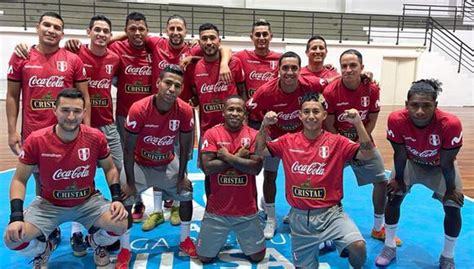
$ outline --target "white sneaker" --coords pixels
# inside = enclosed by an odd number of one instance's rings
[[[274,219],[267,219],[266,224],[264,230],[264,236],[267,240],[272,239],[275,233],[276,225],[276,220]]]

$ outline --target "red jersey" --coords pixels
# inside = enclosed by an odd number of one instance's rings
[[[74,83],[86,81],[86,77],[82,62],[77,55],[62,48],[51,54],[43,54],[33,47],[30,51],[28,60],[23,59],[17,56],[13,53],[10,59],[7,77],[9,81],[21,82],[22,108],[22,138],[26,139],[32,131],[38,130],[56,123],[57,121],[52,109],[59,92],[65,88],[69,88],[74,87]]]
[[[122,41],[116,41],[109,46],[109,49],[118,55],[120,59],[120,67],[116,75],[118,76],[116,109],[116,115],[126,117],[129,109],[133,103],[141,99],[154,93],[152,90],[152,76],[151,55],[146,48],[140,49],[136,49],[126,40]]]
[[[264,56],[257,55],[254,50],[244,50],[237,53],[233,55],[241,60],[242,66],[244,74],[247,93],[247,99],[251,98],[255,92],[260,86],[274,78],[278,76],[278,63],[281,53],[270,51],[268,55]]]
[[[113,113],[113,106],[111,93],[112,81],[113,77],[116,73],[119,67],[120,61],[119,56],[107,49],[107,51],[104,55],[100,56],[95,55],[87,46],[81,46],[80,50],[78,54],[82,61],[83,61],[87,76],[88,82],[88,89],[91,105],[91,127],[99,127],[111,124],[114,122]]]
[[[291,93],[287,93],[282,90],[279,85],[279,78],[275,78],[261,86],[254,95],[247,103],[247,108],[250,114],[249,118],[254,121],[262,121],[266,112],[273,111],[277,113],[279,122],[269,127],[269,136],[274,139],[289,132],[297,132],[302,130],[302,124],[299,118],[300,104],[301,98],[307,94],[315,92],[322,92],[326,84],[325,80],[317,78],[313,78],[308,80],[301,77],[299,77],[299,84],[295,91]]]
[[[194,68],[194,74],[191,79],[192,84],[195,88],[199,103],[200,123],[201,135],[210,128],[225,121],[222,114],[225,98],[229,96],[238,94],[237,83],[240,83],[244,81],[241,62],[238,58],[232,57],[229,63],[229,66],[233,80],[229,83],[219,80],[219,75],[220,61],[208,62],[202,59],[197,62]]]
[[[460,120],[453,114],[436,109],[432,121],[428,126],[421,128],[415,126],[411,120],[407,109],[403,109],[393,112],[388,116],[387,139],[395,144],[404,144],[407,152],[408,158],[417,163],[427,165],[438,166],[440,162],[440,149],[448,150],[458,148],[462,146],[462,128]]]
[[[257,195],[256,186],[256,175],[244,173],[234,168],[230,168],[222,172],[210,175],[210,193],[207,200],[206,211],[210,213],[226,216],[245,216],[257,213],[257,208],[256,199]],[[217,153],[218,149],[222,146],[226,147],[231,154],[235,154],[241,147],[248,147],[251,155],[255,152],[255,142],[257,131],[245,125],[237,132],[232,132],[226,129],[222,123],[206,131],[203,138],[203,142],[201,152],[208,152]]]
[[[341,78],[334,81],[327,86],[324,91],[324,96],[327,103],[327,113],[335,116],[335,129],[341,134],[354,141],[358,139],[357,131],[354,126],[343,118],[344,111],[353,108],[358,110],[362,120],[365,126],[369,122],[368,117],[368,113],[379,113],[380,109],[379,103],[380,89],[375,83],[361,83],[356,90],[351,90],[346,87]]]
[[[165,165],[171,162],[174,158],[174,148],[175,140],[179,138],[179,132],[191,132],[194,127],[193,111],[191,106],[178,98],[170,110],[164,114],[159,113],[155,105],[154,95],[142,99],[134,103],[130,109],[126,120],[125,129],[129,132],[138,135],[137,141],[134,152],[135,160],[138,164],[146,166],[156,166]]]
[[[301,67],[300,76],[305,77],[313,77],[311,76],[328,79],[329,78],[335,77],[340,75],[336,70],[332,70],[325,68],[318,72],[312,72],[307,66],[302,68]]]
[[[96,192],[94,180],[98,161],[107,158],[110,152],[105,135],[98,130],[85,125],[80,125],[80,129],[77,137],[73,141],[67,142],[63,142],[57,135],[55,131],[55,125],[53,125],[33,132],[26,140],[19,156],[19,161],[27,165],[37,165],[39,170],[40,180],[41,196],[54,205],[66,207],[73,207],[81,204]]]
[[[282,159],[285,173],[285,187],[286,199],[291,206],[300,209],[306,210],[318,208],[327,208],[339,203],[343,197],[343,171],[345,162],[353,159],[359,148],[359,145],[342,136],[325,131],[314,140],[308,140],[302,132],[288,134],[267,143],[267,147],[273,155]]]

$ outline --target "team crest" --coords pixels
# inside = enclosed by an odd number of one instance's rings
[[[106,66],[105,64],[105,69],[108,75],[109,73],[109,75],[112,74],[113,69],[113,65],[111,64],[107,64]]]
[[[67,69],[67,62],[65,61],[57,61],[56,64],[57,62],[57,67],[58,71],[63,72],[65,72]]]
[[[90,149],[88,148],[82,148],[78,150],[78,155],[80,160],[85,161],[87,161],[89,159],[90,155]]]
[[[364,107],[368,107],[370,103],[370,101],[369,96],[362,96],[361,99],[361,105]]]
[[[329,147],[327,146],[321,146],[319,150],[319,156],[325,159],[329,157]]]
[[[241,139],[241,146],[244,147],[249,148],[250,146],[250,138],[246,137],[245,137]]]
[[[180,121],[178,120],[170,120],[169,123],[169,129],[172,131],[177,131],[179,129]]]
[[[436,146],[440,145],[441,141],[440,143],[440,137],[436,134],[430,134],[429,139],[429,143],[434,146]]]
[[[276,69],[278,65],[277,66],[277,61],[270,61],[270,66],[272,70],[275,70]]]

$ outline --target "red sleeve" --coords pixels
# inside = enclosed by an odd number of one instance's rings
[[[272,156],[277,157],[281,159],[283,156],[283,149],[285,148],[286,140],[288,134],[287,134],[271,141],[268,141],[266,144],[268,149],[272,155]]]
[[[328,114],[335,114],[336,112],[334,96],[334,87],[330,86],[328,86],[324,91],[323,95],[327,104],[327,108],[326,110]]]
[[[306,76],[305,78],[301,77],[301,79],[306,80],[311,90],[317,92],[322,93],[324,89],[327,85],[328,84],[326,79],[317,77],[315,76]]]
[[[74,82],[82,82],[87,80],[87,77],[83,62],[82,61],[77,55],[74,55],[74,75],[73,73],[74,78]],[[83,45],[82,47],[84,47]]]
[[[337,144],[339,144],[338,149],[341,153],[340,153],[345,161],[349,161],[352,160],[360,147],[360,145],[341,135],[337,135],[339,140],[341,141]]]
[[[154,36],[147,36],[145,39],[146,46],[150,49],[154,49],[156,47],[160,47],[162,46],[162,42],[166,42],[166,39],[162,37]]]
[[[192,47],[190,51],[191,55],[194,56],[203,56],[203,53],[201,47],[198,45],[196,45]]]
[[[258,94],[261,93],[257,90],[255,94],[246,102],[246,106],[247,110],[249,113],[249,119],[253,121],[263,121],[265,111],[263,109],[263,105],[260,101],[264,98],[262,98],[262,94]]]
[[[461,123],[457,117],[452,116],[444,125],[443,123],[442,129],[446,131],[443,135],[442,142],[442,148],[447,150],[461,147],[462,145],[462,127]]]
[[[398,113],[394,112],[392,112],[389,116],[387,122],[387,139],[392,142],[399,144],[404,144],[404,139],[401,133],[402,125],[401,127],[400,120],[397,116]]]
[[[370,95],[370,103],[369,112],[372,113],[376,113],[380,111],[380,105],[379,107],[380,99],[380,89],[375,83],[371,83],[374,85],[370,85],[370,90],[371,88]]]
[[[7,78],[8,80],[17,81],[21,81],[22,79],[22,71],[25,60],[24,60],[20,58],[14,53],[13,53],[10,59],[8,68],[7,73]]]
[[[237,83],[241,83],[245,82],[245,77],[244,79],[242,64],[240,60],[238,58],[234,57],[233,57],[230,63],[230,67],[234,81]]]
[[[211,152],[216,153],[218,150],[218,146],[214,137],[215,131],[214,133],[215,128],[211,128],[206,131],[203,137],[203,142],[201,148],[201,152]]]
[[[132,133],[137,134],[142,130],[144,123],[144,116],[143,114],[145,109],[139,104],[143,104],[143,102],[135,102],[131,107],[128,114],[127,119],[126,117],[125,128],[126,130]]]
[[[256,139],[257,133],[256,131],[252,129],[250,135],[251,143],[249,148],[249,152],[252,154],[256,153],[255,152],[256,144]]]
[[[35,137],[31,134],[25,141],[22,146],[22,150],[19,155],[19,161],[24,164],[29,165],[34,165],[38,164],[38,156],[37,151],[38,153],[37,145],[38,145],[35,140]]]
[[[110,149],[107,142],[106,138],[104,134],[100,132],[98,132],[99,150],[99,160],[101,160],[107,158],[110,154]]]
[[[180,105],[180,132],[189,132],[193,130],[194,126],[194,119],[193,110],[191,106],[183,102]]]

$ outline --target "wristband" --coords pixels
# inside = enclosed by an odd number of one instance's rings
[[[17,221],[24,221],[23,210],[23,200],[19,199],[12,199],[10,202],[11,210],[10,219],[10,223]]]
[[[109,186],[109,188],[111,193],[112,201],[117,201],[121,202],[122,201],[121,196],[121,189],[120,184],[116,183],[115,183]]]

